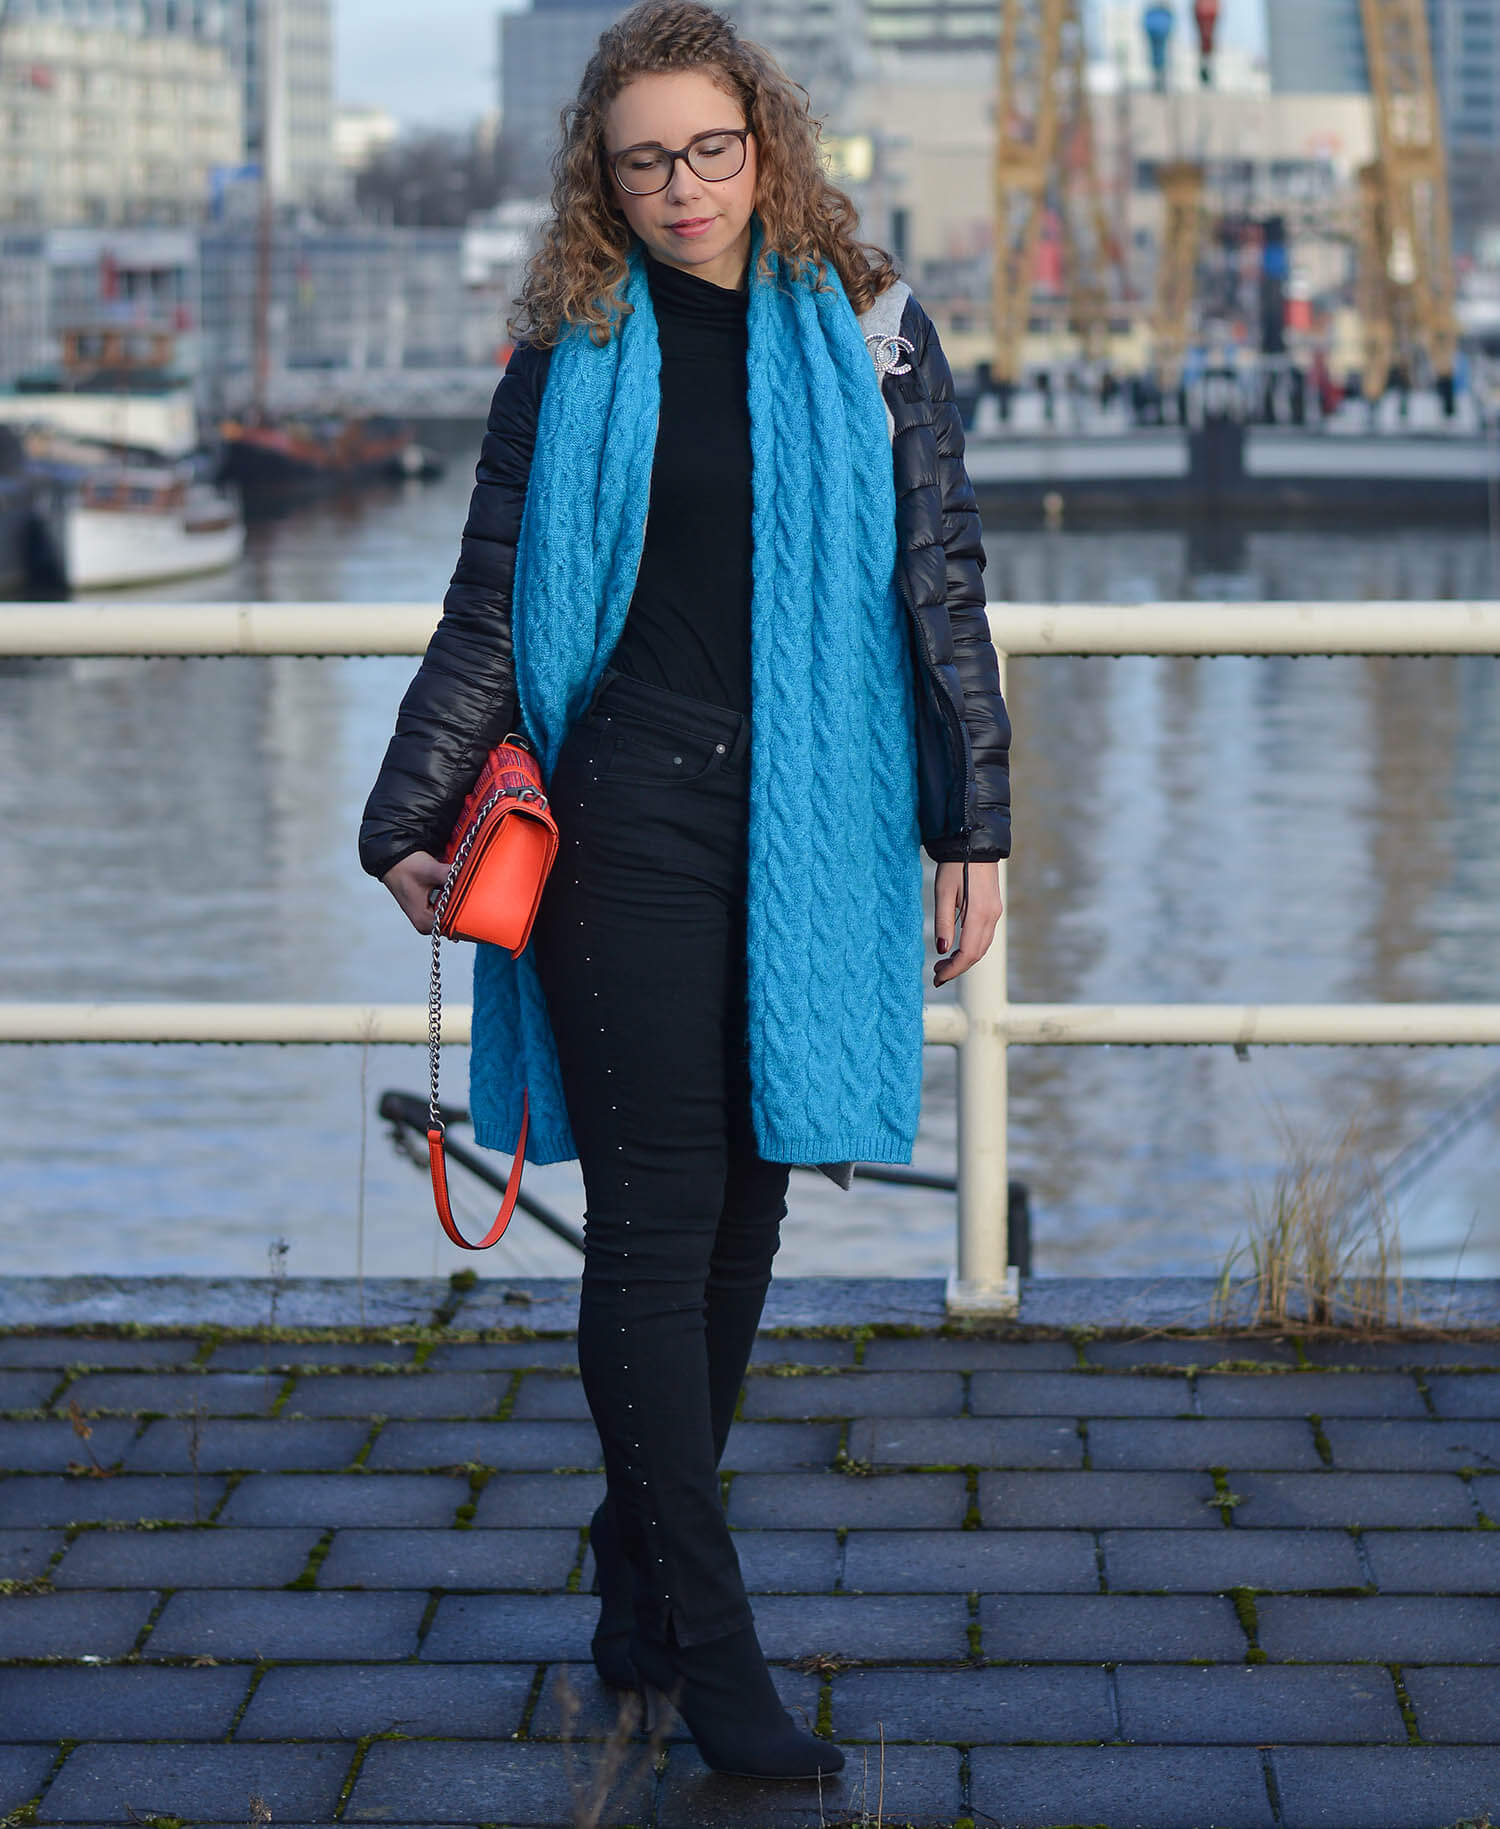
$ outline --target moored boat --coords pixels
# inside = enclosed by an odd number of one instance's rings
[[[241,489],[248,503],[289,501],[393,474],[413,444],[410,428],[394,418],[372,416],[363,418],[326,417],[255,423],[228,421],[221,426],[223,476]]]
[[[237,502],[228,492],[176,470],[133,466],[114,466],[86,473],[70,490],[63,511],[63,557],[67,586],[76,591],[157,582],[219,570],[233,564],[243,549],[246,528]]]

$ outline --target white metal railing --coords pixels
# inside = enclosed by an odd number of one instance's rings
[[[957,1273],[949,1280],[948,1305],[953,1313],[1003,1315],[1015,1311],[1018,1281],[1007,1263],[1007,1056],[1010,1045],[1491,1045],[1500,1043],[1500,1004],[1174,1005],[1011,1004],[1007,992],[1005,920],[987,957],[959,980],[959,1003],[928,1006],[924,1038],[959,1049]],[[1010,655],[1500,655],[1500,603],[1355,604],[1164,604],[1137,606],[988,606],[1002,672]],[[0,656],[419,655],[438,620],[435,605],[304,604],[101,605],[0,605]],[[427,1039],[426,1005],[0,1003],[0,1042],[422,1043]],[[470,1010],[445,1007],[444,1040],[468,1041]]]

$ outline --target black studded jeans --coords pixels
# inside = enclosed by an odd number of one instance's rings
[[[611,1501],[636,1577],[637,1622],[647,1636],[698,1645],[752,1622],[734,1546],[724,1518],[717,1471],[761,1312],[786,1206],[788,1167],[759,1157],[750,1121],[745,992],[745,920],[749,721],[737,712],[608,671],[586,712],[569,731],[549,786],[563,844],[538,913],[532,943],[553,1029],[586,1192],[585,1256],[577,1342],[583,1385],[601,1439]]]

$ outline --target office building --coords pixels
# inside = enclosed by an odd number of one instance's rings
[[[270,150],[273,180],[282,201],[311,204],[342,197],[345,189],[334,151],[333,44],[333,0],[0,0],[0,26],[44,24],[135,40],[177,39],[222,49],[237,80],[241,97],[235,113],[241,137],[228,163],[261,162],[269,118],[276,127],[276,145]],[[274,85],[276,107],[267,85]]]
[[[213,171],[240,159],[242,127],[239,85],[221,46],[174,34],[146,34],[109,27],[90,28],[35,18],[14,21],[7,15],[0,27],[0,222],[54,227],[192,223],[205,214]]]
[[[1469,252],[1482,233],[1500,223],[1500,0],[1428,0],[1434,70],[1443,114],[1449,166],[1449,185],[1455,240],[1461,252]]]
[[[1467,249],[1481,229],[1500,220],[1500,0],[1425,0],[1433,67],[1450,167],[1450,192],[1456,242]],[[1369,86],[1360,0],[1266,0],[1272,88],[1279,92],[1364,91]]]
[[[500,40],[500,132],[507,156],[510,188],[520,194],[543,194],[550,189],[550,165],[559,141],[561,108],[575,95],[579,81],[600,34],[629,8],[622,0],[534,0],[529,11],[503,14],[498,21]]]
[[[1272,91],[1280,93],[1366,93],[1369,83],[1360,0],[1265,0],[1269,65]]]

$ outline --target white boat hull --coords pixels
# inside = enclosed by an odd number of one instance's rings
[[[222,569],[233,564],[243,551],[245,536],[243,520],[232,508],[200,525],[179,511],[138,513],[90,508],[73,501],[66,510],[65,548],[68,585],[75,590],[111,588],[173,579]]]

